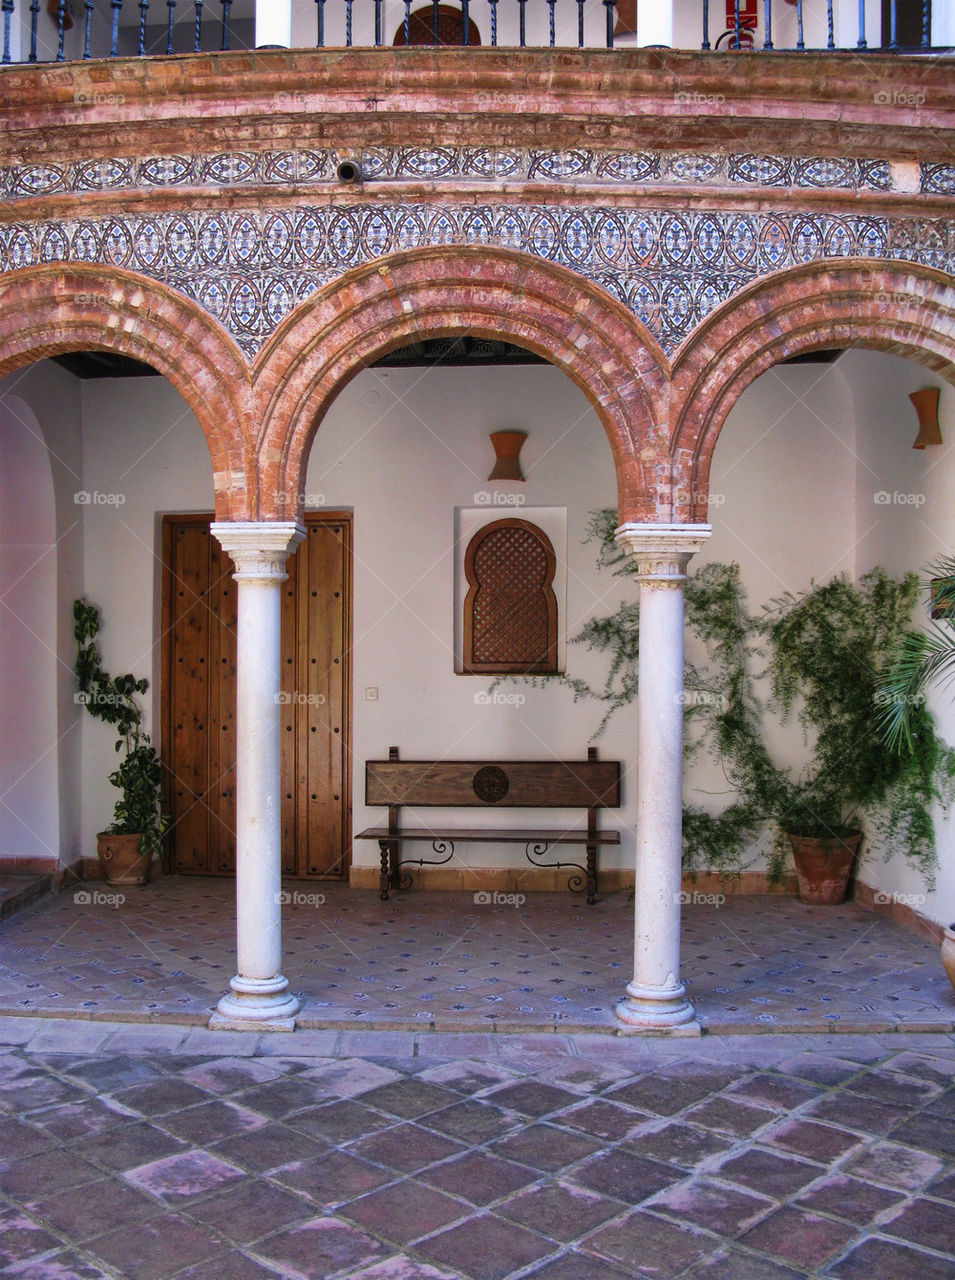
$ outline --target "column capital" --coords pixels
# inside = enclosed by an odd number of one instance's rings
[[[686,577],[686,568],[691,557],[700,550],[712,533],[710,524],[673,524],[628,522],[618,527],[615,532],[616,543],[637,561],[637,580],[681,585]]]
[[[210,530],[223,548],[232,558],[236,568],[233,576],[238,581],[282,581],[286,579],[285,564],[289,555],[305,537],[303,525],[293,521],[224,521],[211,523]]]

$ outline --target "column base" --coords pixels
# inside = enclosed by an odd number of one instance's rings
[[[666,1034],[686,1036],[699,1036],[703,1033],[693,1007],[687,999],[682,983],[672,987],[650,988],[631,982],[627,988],[627,996],[615,1006],[614,1013],[623,1033]]]
[[[238,975],[231,980],[229,992],[223,996],[210,1020],[210,1028],[226,1030],[266,1030],[293,1031],[295,1026],[295,1017],[301,1006],[300,1000],[289,992],[287,981],[282,974],[269,979],[251,979]]]

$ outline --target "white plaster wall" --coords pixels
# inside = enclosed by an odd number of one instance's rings
[[[877,564],[898,575],[914,569],[924,579],[924,567],[940,554],[952,555],[955,550],[955,506],[951,500],[955,478],[955,392],[934,372],[897,357],[855,350],[842,358],[852,388],[858,424],[858,453],[855,488],[858,516],[857,570],[861,573]],[[920,874],[897,856],[885,864],[879,848],[870,846],[863,868],[863,879],[886,895],[895,895],[936,922],[948,923],[955,919],[955,825],[950,814],[936,812],[936,835],[940,862],[935,891],[930,893]],[[944,445],[923,450],[911,448],[917,432],[917,417],[907,394],[931,386],[941,387],[939,415]],[[955,744],[955,701],[952,684],[932,687],[928,704],[946,741]],[[915,624],[921,626],[928,622],[924,598],[916,609]]]
[[[3,525],[4,563],[18,572],[4,582],[3,663],[4,714],[0,728],[0,793],[15,785],[0,819],[0,857],[57,858],[68,866],[79,857],[81,718],[73,697],[71,601],[82,589],[82,519],[73,498],[80,485],[80,395],[75,378],[51,363],[46,361],[8,376],[0,382],[0,401],[4,418],[0,431],[0,519]]]
[[[714,452],[710,486],[710,518],[714,532],[704,551],[690,567],[706,562],[738,562],[750,612],[757,615],[768,602],[843,572],[854,574],[855,525],[853,495],[856,450],[853,406],[840,361],[833,365],[811,364],[775,366],[749,386],[729,414]],[[685,787],[686,802],[719,813],[734,797],[718,764],[701,756],[688,774]],[[780,765],[802,762],[807,754],[798,724],[783,725],[771,717],[765,724],[767,744]],[[762,870],[769,838],[768,832],[745,855],[748,870]],[[687,652],[691,658],[700,653],[689,638]]]
[[[582,542],[590,511],[615,501],[611,456],[598,420],[581,394],[557,369],[531,366],[495,369],[367,370],[344,389],[315,437],[305,483],[308,505],[354,511],[353,830],[380,823],[382,812],[363,806],[363,763],[397,744],[405,757],[582,756],[601,715],[595,704],[576,704],[564,688],[504,684],[499,692],[521,696],[487,703],[488,679],[454,674],[454,531],[462,509],[485,505],[489,516],[522,513],[511,497],[566,520],[567,636],[595,612],[611,612],[636,587],[595,569],[595,548]],[[844,570],[852,574],[880,561],[893,570],[921,564],[953,530],[944,506],[946,472],[933,479],[935,533],[906,523],[912,512],[874,506],[872,484],[903,488],[933,462],[910,448],[915,418],[904,392],[927,382],[923,370],[903,383],[888,357],[853,352],[834,365],[785,366],[768,372],[746,391],[728,419],[716,450],[711,483],[713,536],[701,559],[740,561],[751,607]],[[87,596],[104,610],[103,654],[108,666],[151,677],[150,713],[159,672],[159,514],[212,509],[208,455],[197,425],[178,395],[163,379],[84,383],[84,488],[125,497],[124,504],[92,503],[84,508]],[[598,744],[604,757],[625,761],[624,808],[607,820],[625,833],[622,848],[605,856],[605,865],[628,867],[633,857],[635,707],[620,712]],[[111,739],[101,725],[85,724],[84,839],[89,842],[111,812]],[[526,430],[525,485],[487,483],[493,457],[488,433],[503,427]],[[730,799],[717,766],[702,763],[687,777],[687,799],[716,807]],[[520,850],[474,845],[459,852],[464,865],[492,866],[521,860]],[[599,684],[606,660],[569,645],[567,670]],[[780,759],[798,759],[803,750],[798,728],[769,730]],[[880,869],[879,887],[909,884],[900,869]],[[356,863],[375,865],[377,847],[363,842],[353,850]],[[891,434],[900,413],[905,424],[901,447]],[[521,815],[494,814],[502,826]]]
[[[386,757],[388,746],[397,745],[405,758],[457,757],[582,758],[601,715],[595,704],[574,706],[570,693],[556,686],[533,690],[524,682],[501,685],[498,701],[485,702],[491,679],[454,674],[455,527],[462,508],[484,507],[489,518],[522,514],[522,508],[549,509],[566,522],[566,562],[557,568],[567,581],[567,606],[562,625],[570,637],[595,610],[612,611],[631,588],[595,571],[595,547],[582,545],[590,511],[616,502],[611,454],[601,425],[583,395],[559,371],[542,365],[513,368],[370,370],[347,386],[318,432],[309,461],[307,491],[330,506],[351,506],[355,513],[354,660],[354,831],[382,822],[382,810],[364,807],[364,760]],[[487,482],[494,459],[488,433],[509,427],[529,433],[521,455],[526,484]],[[631,758],[636,714],[632,709],[618,717],[598,746],[605,758]],[[634,786],[625,781],[626,809],[607,821],[628,831],[617,860],[608,852],[604,865],[629,865],[633,850]],[[493,866],[523,860],[519,849],[474,845],[459,850],[464,865]],[[568,668],[599,680],[604,666],[573,645],[568,652]],[[355,863],[377,865],[377,845],[356,841]],[[502,809],[481,819],[512,826],[521,815]],[[548,826],[562,815],[538,815],[523,820]],[[365,701],[365,688],[378,689],[378,701]],[[421,817],[442,818],[439,809]]]
[[[158,739],[158,699],[161,653],[160,601],[161,585],[161,514],[165,512],[212,512],[213,493],[209,455],[200,428],[185,402],[166,379],[157,378],[89,380],[81,383],[83,422],[83,489],[91,498],[82,508],[86,556],[85,595],[101,612],[100,650],[106,669],[113,675],[128,672],[151,681],[144,700],[148,729]],[[108,773],[116,767],[112,728],[85,714],[83,721],[83,793],[82,838],[84,856],[95,856],[95,834],[109,824],[118,792],[108,783]]]

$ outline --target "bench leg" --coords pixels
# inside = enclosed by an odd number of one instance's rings
[[[388,900],[390,879],[390,843],[386,841],[380,841],[380,873],[379,878],[380,900],[384,901]]]
[[[595,901],[597,890],[597,845],[591,843],[587,848],[586,870],[587,874],[586,879],[587,902],[592,905]]]

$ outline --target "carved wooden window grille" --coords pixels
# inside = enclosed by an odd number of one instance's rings
[[[556,557],[548,535],[534,524],[520,519],[503,519],[484,526],[472,538],[465,554],[465,574],[469,585],[464,605],[463,640],[463,672],[468,673],[544,674],[557,672],[557,601],[552,587],[556,569]]]

